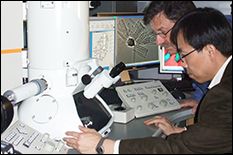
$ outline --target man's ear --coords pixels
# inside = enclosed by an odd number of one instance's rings
[[[206,44],[206,49],[208,52],[208,54],[211,58],[212,60],[216,55],[217,50],[216,47],[212,44],[208,44],[207,46]]]

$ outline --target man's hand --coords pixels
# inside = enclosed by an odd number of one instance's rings
[[[144,123],[147,125],[155,124],[156,127],[157,125],[157,127],[162,129],[163,133],[168,136],[169,135],[175,133],[179,133],[185,131],[185,129],[183,128],[178,127],[174,126],[174,124],[166,117],[158,116],[157,116],[153,117],[153,118],[146,121]]]
[[[64,137],[63,140],[67,142],[66,144],[71,147],[78,150],[80,153],[87,154],[96,154],[96,150],[95,149],[99,141],[102,137],[96,130],[83,127],[84,126],[79,126],[79,129],[84,133],[79,132],[71,131],[66,132],[66,135],[70,136],[74,136],[72,137]]]
[[[194,99],[187,99],[185,100],[179,101],[179,102],[182,108],[183,107],[193,107],[192,112],[192,114],[195,114],[199,103],[200,102]]]
[[[79,151],[80,153],[85,154],[96,154],[96,147],[98,143],[102,137],[96,130],[88,128],[81,126],[79,126],[79,129],[84,133],[72,131],[68,131],[67,130],[66,135],[71,136],[73,137],[64,137],[63,140],[67,142],[66,144],[71,147]],[[110,154],[108,153],[113,153],[113,152],[115,141],[108,139],[106,139],[103,144],[104,152],[105,153]]]

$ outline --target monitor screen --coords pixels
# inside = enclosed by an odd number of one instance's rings
[[[116,25],[117,42],[116,43],[116,55],[115,57],[116,63],[122,62],[125,63],[126,67],[129,68],[139,67],[143,67],[160,63],[159,47],[156,43],[156,36],[150,25],[147,25],[147,26],[143,24],[143,19],[144,15],[127,15],[123,16],[119,15],[120,16],[116,16],[115,15],[117,24]]]
[[[174,54],[172,54],[172,55],[167,52],[168,51],[164,49],[166,48],[161,47],[163,48],[160,48],[160,52],[159,52],[161,55],[160,69],[160,73],[168,73],[181,74],[184,69],[181,65],[181,61],[178,53]]]
[[[89,17],[89,36],[90,58],[98,58],[99,64],[101,66],[105,69],[107,69],[111,68],[116,65],[115,64],[115,54],[116,34],[116,19],[113,17]]]

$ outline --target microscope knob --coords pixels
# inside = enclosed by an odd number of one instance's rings
[[[92,79],[90,75],[86,74],[84,76],[83,74],[81,81],[82,79],[82,83],[85,85],[89,85],[87,84],[91,83]]]
[[[112,68],[111,72],[108,74],[113,78],[114,78],[122,72],[126,67],[124,63],[122,62],[120,62],[120,63],[116,65],[116,66]]]
[[[104,69],[100,66],[97,68],[96,68],[94,72],[90,75],[87,74],[83,75],[81,79],[83,84],[85,85],[89,85],[87,84],[91,83],[92,79],[93,78],[97,75],[101,73]]]

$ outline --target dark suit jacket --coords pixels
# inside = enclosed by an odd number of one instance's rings
[[[232,153],[232,59],[226,69],[220,83],[209,90],[200,103],[197,113],[197,122],[193,125],[186,127],[189,129],[181,133],[168,135],[166,139],[159,137],[138,138],[136,139],[121,140],[119,149],[119,153],[144,154],[151,153],[159,153],[161,154],[166,153],[170,154],[173,153],[177,154],[206,153],[212,154],[223,153]]]

